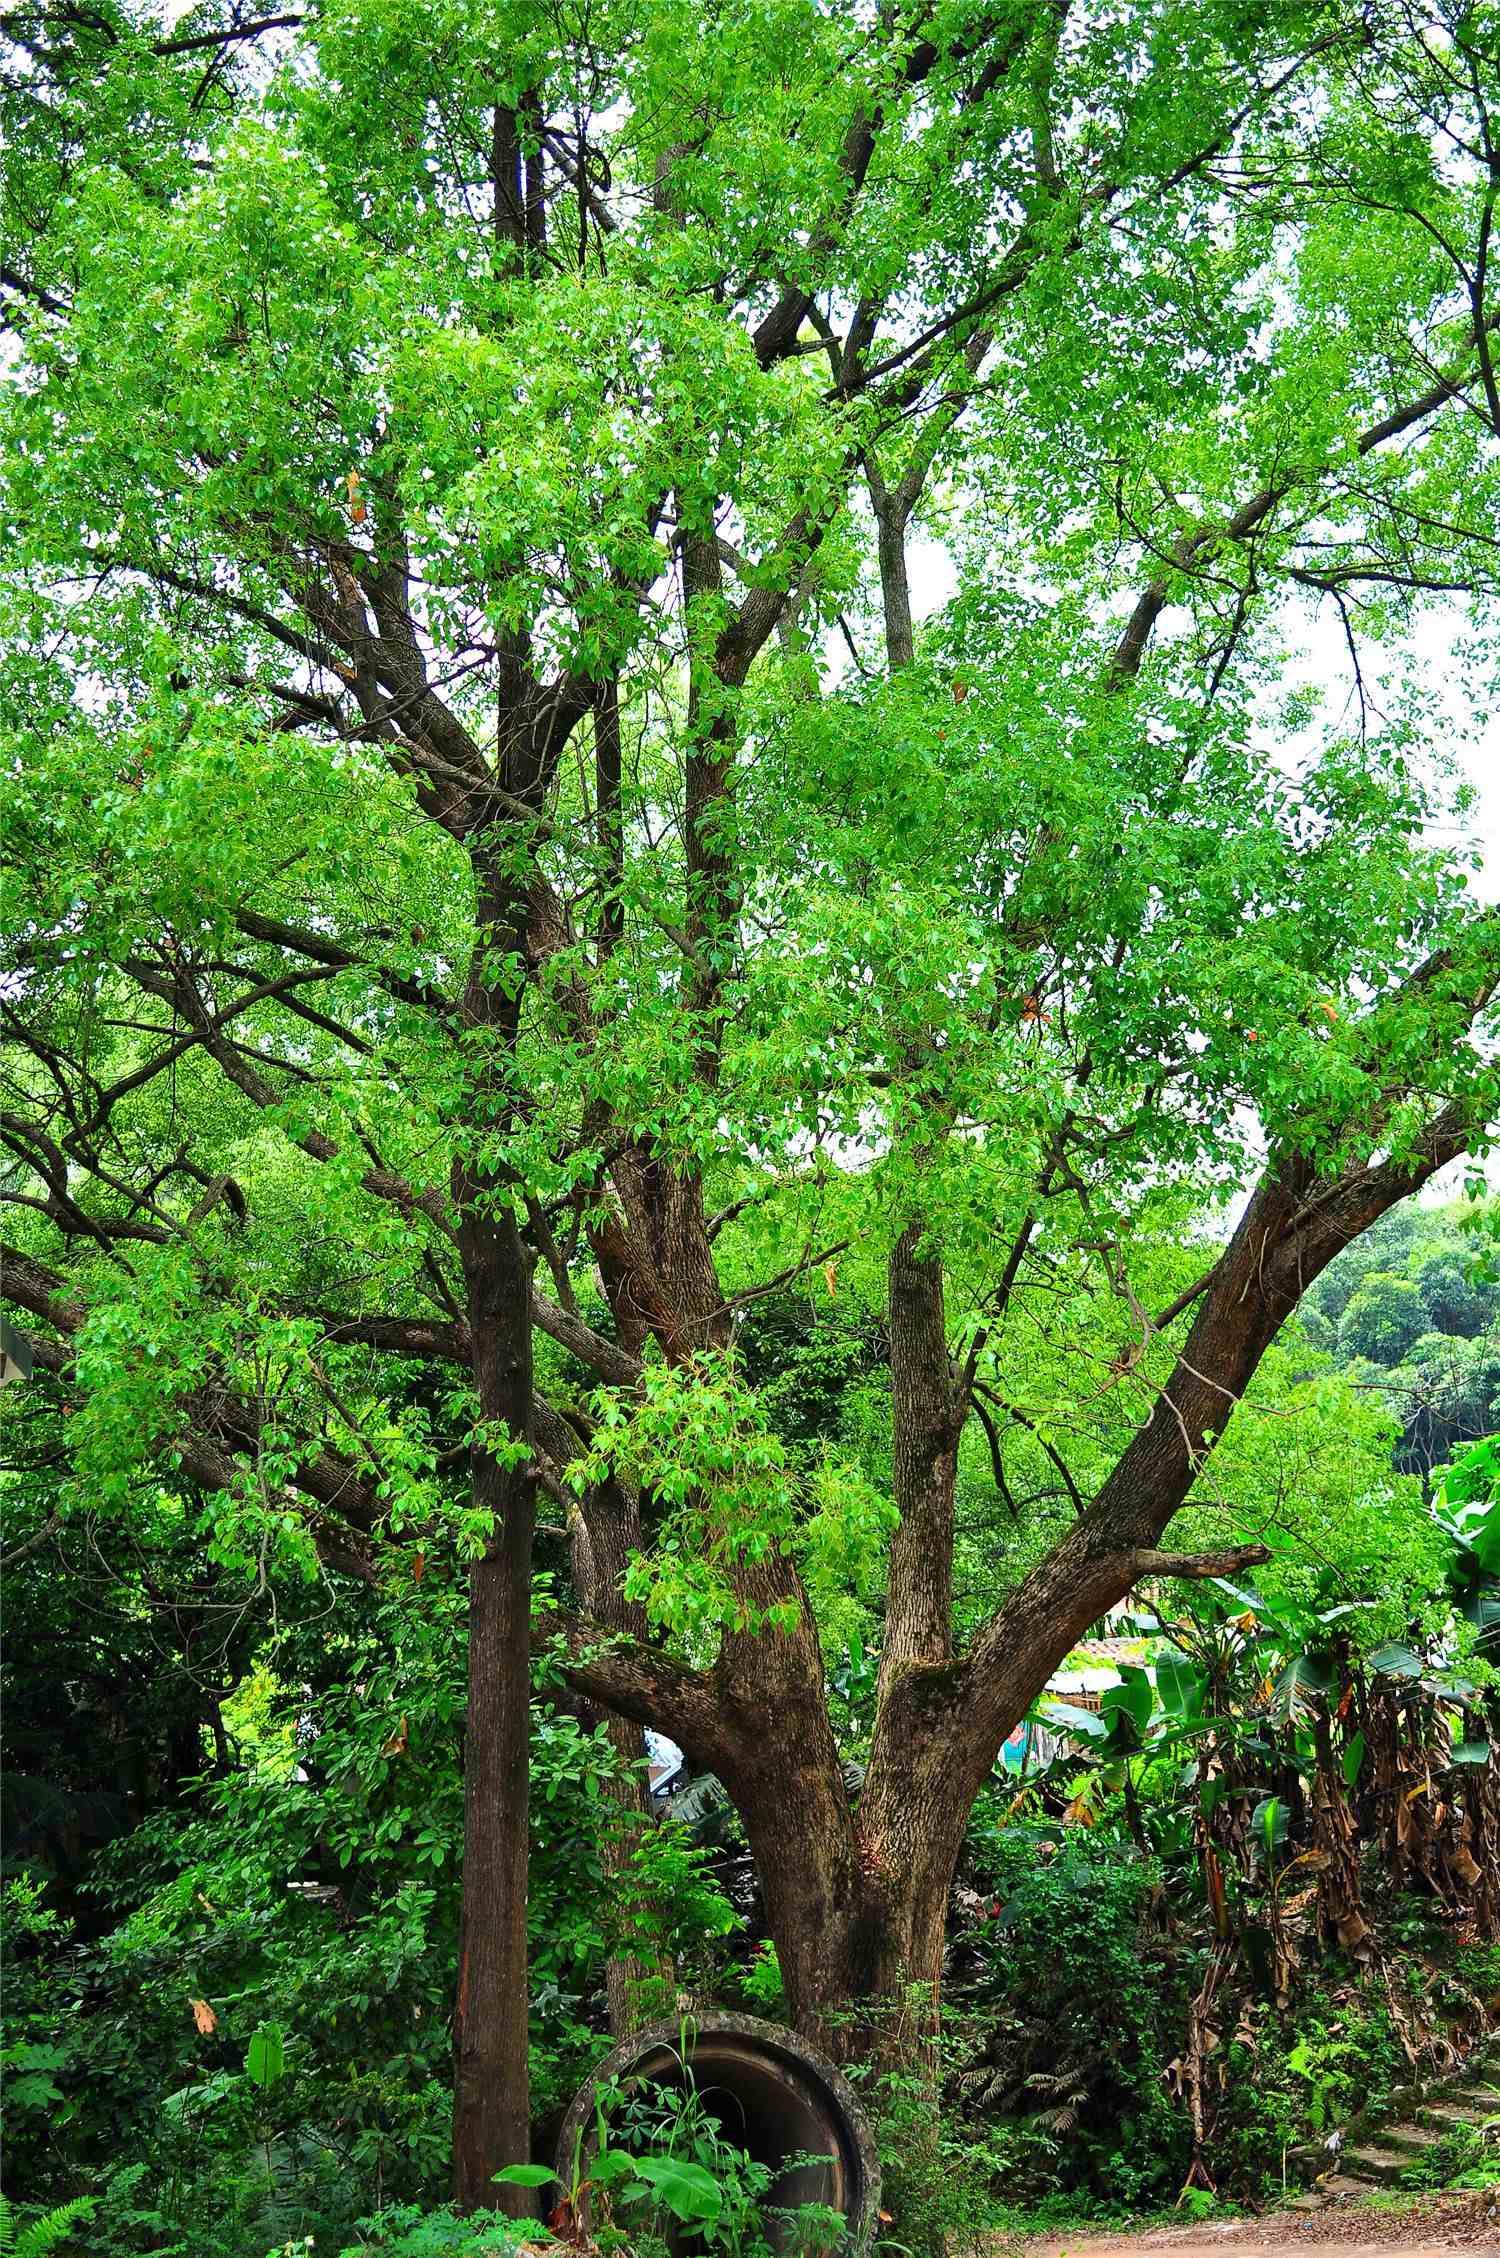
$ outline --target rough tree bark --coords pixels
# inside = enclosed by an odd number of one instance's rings
[[[455,1165],[453,1185],[479,1413],[470,1455],[473,1504],[492,1532],[470,1570],[464,1767],[465,1811],[459,1970],[454,2016],[455,2067],[453,2189],[460,2209],[495,2206],[524,2216],[529,2191],[493,2186],[499,2167],[530,2158],[527,1893],[529,1848],[530,1618],[535,1472],[530,1454],[533,1384],[530,1254],[520,1235],[506,1177],[462,1157]],[[507,1071],[519,1027],[519,994],[494,976],[499,965],[515,961],[526,931],[527,903],[484,857],[477,855],[479,930],[464,1001],[465,1022],[488,1036],[494,1050],[482,1071],[491,1102],[479,1108],[479,1127],[503,1134],[512,1110]]]

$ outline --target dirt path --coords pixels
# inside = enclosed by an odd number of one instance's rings
[[[1079,2240],[1064,2236],[1031,2245],[1040,2258],[1122,2258],[1123,2253],[1156,2249],[1173,2252],[1175,2258],[1221,2258],[1226,2249],[1242,2254],[1242,2258],[1281,2258],[1291,2246],[1314,2258],[1387,2258],[1398,2252],[1401,2258],[1451,2258],[1451,2252],[1467,2247],[1500,2251],[1500,2242],[1491,2240],[1488,2244],[1376,2240],[1330,2241],[1311,2229],[1292,2246],[1280,2238],[1271,2242],[1262,2235],[1208,2239],[1205,2230],[1199,2230],[1194,2238],[1171,2243],[1157,2242],[1149,2238],[1114,2238]]]
[[[1361,2204],[1331,2204],[1318,2212],[1283,2211],[1261,2219],[1165,2227],[1140,2232],[1099,2234],[1085,2230],[1034,2237],[1015,2247],[1019,2258],[1292,2258],[1387,2258],[1449,2258],[1452,2252],[1484,2252],[1500,2258],[1500,2186],[1486,2191],[1413,2199],[1394,2209]]]

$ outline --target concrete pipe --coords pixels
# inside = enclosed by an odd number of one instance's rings
[[[791,2209],[814,2202],[842,2212],[850,2248],[864,2250],[876,2236],[881,2167],[863,2106],[840,2071],[795,2032],[759,2019],[730,2013],[711,2013],[647,2027],[615,2046],[577,2095],[562,2126],[556,2168],[565,2187],[579,2181],[584,2226],[592,2226],[588,2166],[598,2144],[596,2100],[602,2088],[645,2085],[682,2090],[685,2055],[695,2090],[730,2142],[777,2174],[766,2200],[768,2208]],[[790,2237],[786,2221],[768,2219],[768,2238],[775,2249],[785,2247]],[[791,2157],[812,2157],[817,2161],[786,2165]]]

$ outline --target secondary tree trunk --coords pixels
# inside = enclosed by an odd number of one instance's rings
[[[470,1455],[472,1502],[487,1531],[483,1552],[470,1569],[465,1767],[465,1820],[458,1984],[454,2018],[455,2075],[453,2189],[460,2210],[494,2206],[520,2217],[532,2207],[529,2190],[494,2186],[495,2171],[530,2158],[527,1904],[529,1848],[530,1618],[535,1475],[532,1460],[532,1262],[512,1210],[506,1169],[460,1157],[453,1175],[478,1413]],[[473,1122],[477,1134],[503,1136],[510,1123],[509,1064],[519,1026],[519,996],[498,968],[515,960],[526,929],[527,903],[478,855],[478,937],[464,999],[465,1019],[491,1046],[479,1046]]]
[[[907,1833],[908,1862],[897,1864],[888,1848],[856,1836],[852,1859],[838,1840],[807,1832],[784,1809],[780,1831],[757,1854],[792,2023],[836,2058],[927,2077],[930,2072],[941,1981],[946,1909],[958,1852],[948,1827],[925,1822]],[[763,1829],[750,1828],[752,1849]]]
[[[529,2159],[527,1922],[530,1682],[529,1633],[534,1501],[531,1468],[491,1449],[483,1433],[471,1452],[474,1506],[492,1516],[492,1534],[470,1572],[468,1687],[465,1739],[465,1822],[459,1976],[455,2013],[454,2196],[460,2209],[495,2206],[521,2216],[528,2206],[527,2190],[495,2188],[492,2175],[503,2165]],[[470,1216],[462,1228],[481,1419],[524,1443],[531,1394],[530,1265],[513,1220],[486,1221]]]

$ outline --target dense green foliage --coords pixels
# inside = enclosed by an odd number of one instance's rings
[[[416,1606],[407,1595],[271,1636],[222,1709],[229,1758],[217,1777],[200,1778],[208,1746],[172,1797],[102,1851],[58,1862],[25,1838],[12,1851],[5,2045],[18,2048],[8,2082],[8,2174],[17,2189],[104,2188],[111,2231],[126,2244],[259,2253],[277,2234],[338,2233],[378,2204],[427,2197],[445,2179],[451,2110],[449,2013],[457,1952],[458,1874],[462,1851],[462,1656],[455,1596],[434,1577]],[[539,1707],[533,1752],[532,1878],[534,2086],[542,2113],[556,2114],[599,2049],[601,1969],[608,1949],[669,1950],[687,1977],[718,1966],[717,1941],[738,1924],[696,1849],[667,1821],[640,1842],[629,1869],[606,1889],[603,1854],[619,1819],[600,1791],[620,1761],[600,1732]],[[256,2032],[280,2033],[282,2068],[268,2087],[248,2067]],[[60,1883],[74,1919],[52,1909]]]
[[[1426,2058],[1440,2064],[1500,2016],[1500,1904],[1492,1877],[1497,1836],[1492,1746],[1500,1723],[1500,1493],[1493,1442],[1470,1451],[1441,1488],[1432,1580],[1405,1591],[1402,1641],[1385,1635],[1393,1618],[1352,1577],[1292,1559],[1262,1571],[1257,1588],[1224,1584],[1136,1622],[1147,1667],[1123,1658],[1095,1713],[1049,1698],[1041,1719],[1070,1740],[982,1797],[971,1822],[951,1996],[960,2003],[952,2087],[977,2153],[1038,2201],[1065,2189],[1076,2203],[1151,2205],[1184,2187],[1267,2197],[1283,2183],[1288,2155],[1383,2101]]]

